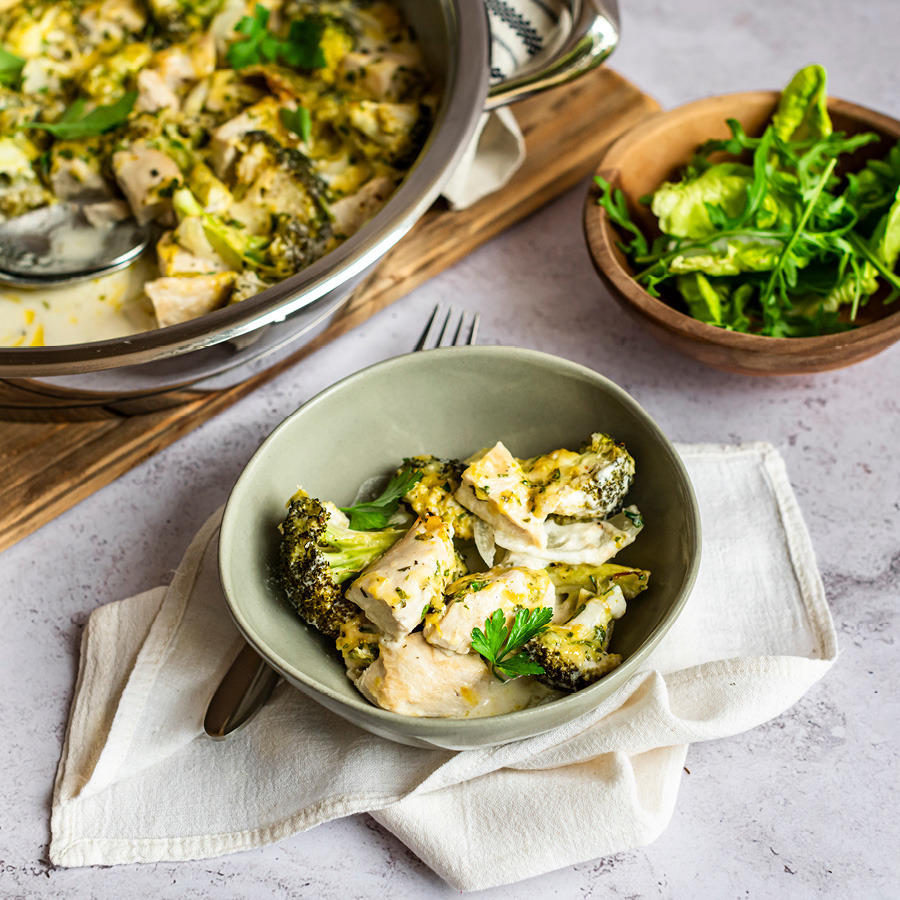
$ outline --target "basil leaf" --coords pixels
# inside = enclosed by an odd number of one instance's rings
[[[385,527],[389,519],[397,510],[401,498],[421,480],[423,473],[417,469],[394,475],[381,495],[372,501],[348,507],[340,507],[341,511],[350,516],[350,527],[355,530],[373,530]]]
[[[56,122],[30,122],[22,127],[45,130],[60,139],[77,139],[97,136],[125,124],[137,98],[137,92],[129,92],[113,104],[98,106],[86,114],[82,114],[87,101],[83,98],[75,101]]]
[[[21,76],[21,72],[25,64],[26,60],[0,47],[0,85],[8,87],[16,87]]]
[[[310,113],[307,109],[301,106],[293,110],[292,109],[282,108],[279,112],[279,116],[282,123],[288,130],[299,136],[304,143],[309,144],[312,136],[312,125]]]

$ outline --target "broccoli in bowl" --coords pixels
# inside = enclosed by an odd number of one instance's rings
[[[518,459],[500,442],[465,461],[419,455],[402,461],[382,495],[342,508],[299,491],[291,498],[281,529],[279,573],[285,593],[302,618],[337,644],[352,682],[372,703],[387,710],[422,717],[471,718],[495,715],[544,703],[597,682],[623,660],[610,645],[615,622],[649,585],[650,572],[610,562],[617,553],[639,537],[644,521],[636,505],[624,505],[636,471],[626,447],[597,432],[576,451],[561,449],[530,459]]]

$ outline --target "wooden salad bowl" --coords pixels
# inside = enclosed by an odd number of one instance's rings
[[[599,190],[593,182],[586,200],[584,215],[585,236],[595,269],[613,297],[656,337],[696,360],[714,367],[742,374],[763,375],[797,375],[831,370],[855,364],[884,350],[900,338],[900,301],[886,306],[877,295],[859,310],[856,329],[819,337],[776,338],[730,331],[698,321],[668,304],[664,299],[653,297],[634,280],[635,271],[616,243],[622,239],[598,202]],[[649,238],[659,234],[654,215],[638,198],[654,192],[663,181],[676,179],[697,148],[707,139],[731,137],[725,119],[736,118],[750,135],[760,135],[773,114],[781,93],[774,91],[757,91],[718,96],[700,100],[649,117],[613,144],[604,156],[596,173],[623,191],[632,216]],[[829,99],[828,108],[835,130],[853,134],[871,130],[883,138],[847,157],[850,171],[857,169],[870,157],[882,157],[900,137],[900,121],[844,100]]]

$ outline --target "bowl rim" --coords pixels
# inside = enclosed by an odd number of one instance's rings
[[[872,343],[883,345],[888,334],[900,341],[900,308],[878,320],[844,332],[821,336],[784,338],[730,331],[698,320],[649,294],[623,266],[616,252],[617,233],[606,211],[597,203],[598,189],[592,179],[585,201],[583,222],[586,241],[593,264],[599,275],[633,307],[660,327],[703,343],[743,352],[766,353],[777,349],[778,353],[794,358],[804,357],[811,352],[823,353],[849,347],[858,349]],[[734,92],[697,99],[651,115],[614,142],[605,153],[594,173],[616,186],[628,154],[635,143],[657,133],[661,135],[687,113],[702,105],[722,105],[725,118],[729,107],[744,101],[778,101],[780,90]],[[900,120],[850,101],[828,96],[828,109],[857,119],[868,128],[888,135],[895,140],[900,140]]]
[[[340,289],[347,281],[369,269],[409,232],[435,199],[462,156],[480,118],[489,86],[489,26],[485,13],[464,0],[445,0],[436,13],[445,17],[450,42],[447,71],[433,125],[418,158],[382,208],[360,230],[306,268],[254,296],[181,323],[108,339],[37,347],[0,347],[0,377],[44,377],[83,373],[142,364],[189,353],[233,339],[283,319]],[[480,66],[471,64],[473,54],[485,62]]]
[[[230,614],[244,637],[266,662],[287,678],[302,683],[313,695],[322,694],[331,701],[370,718],[388,730],[399,728],[403,733],[428,737],[430,732],[439,731],[451,734],[466,731],[469,737],[481,732],[489,744],[494,737],[486,733],[499,727],[490,723],[537,721],[565,716],[565,711],[590,692],[598,694],[592,710],[607,697],[605,681],[618,673],[619,685],[628,680],[645,661],[679,617],[693,589],[700,563],[702,544],[700,513],[694,489],[684,464],[672,443],[650,415],[626,391],[604,376],[585,366],[548,353],[513,346],[482,345],[459,347],[447,347],[409,353],[378,362],[343,378],[316,394],[283,420],[259,446],[235,482],[223,512],[217,554],[220,582]],[[461,719],[408,716],[379,708],[362,696],[348,698],[309,676],[286,659],[273,652],[251,626],[242,612],[238,592],[232,583],[227,557],[230,547],[240,540],[240,518],[236,511],[240,496],[255,479],[255,473],[273,442],[279,441],[294,419],[369,376],[375,371],[430,365],[433,354],[489,357],[520,360],[585,379],[611,394],[648,426],[658,441],[658,447],[677,471],[687,500],[685,514],[689,533],[694,543],[694,551],[687,563],[682,582],[670,607],[633,653],[618,667],[594,684],[546,704],[488,717]],[[551,721],[542,731],[555,727]]]

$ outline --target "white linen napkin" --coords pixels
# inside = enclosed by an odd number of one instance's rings
[[[548,734],[500,747],[454,753],[406,747],[362,732],[284,683],[249,726],[226,742],[213,742],[201,733],[204,708],[241,643],[218,587],[215,554],[219,514],[213,515],[194,540],[170,585],[94,610],[83,637],[79,674],[53,796],[50,859],[62,867],[211,857],[265,845],[338,817],[368,811],[455,888],[471,890],[506,884],[554,869],[647,844],[663,832],[673,811],[688,743],[733,735],[778,716],[820,679],[837,657],[836,637],[808,536],[779,454],[766,443],[739,446],[687,445],[679,448],[698,495],[703,527],[703,557],[697,583],[682,615],[640,672],[590,714]]]

